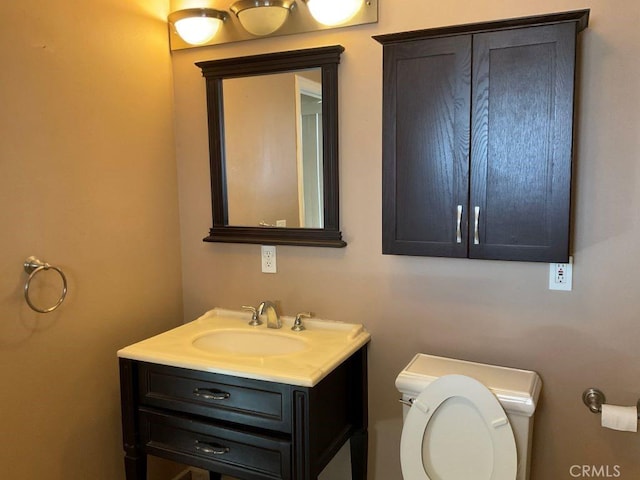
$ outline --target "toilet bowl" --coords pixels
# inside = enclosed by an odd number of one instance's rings
[[[482,364],[422,354],[418,354],[397,377],[396,386],[403,396],[404,410],[404,423],[400,448],[403,480],[528,480],[533,417],[541,386],[540,378],[535,372]]]

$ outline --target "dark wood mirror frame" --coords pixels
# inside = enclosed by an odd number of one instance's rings
[[[338,129],[338,67],[344,47],[336,45],[326,47],[201,62],[195,63],[201,69],[206,81],[211,180],[213,226],[204,242],[249,243],[276,245],[290,245],[328,247],[345,247],[339,227]],[[223,79],[287,72],[321,67],[322,77],[323,168],[324,182],[324,228],[300,228],[254,227],[229,225],[225,165],[225,147],[223,97]]]

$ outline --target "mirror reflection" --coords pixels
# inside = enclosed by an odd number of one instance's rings
[[[225,166],[229,225],[261,227],[323,228],[324,187],[323,170],[322,72],[321,67],[274,74],[224,79],[222,83],[224,124]]]

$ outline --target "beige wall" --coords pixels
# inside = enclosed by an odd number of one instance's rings
[[[165,20],[168,8],[167,0],[93,0],[89,2],[24,0],[3,3],[0,33],[0,260],[0,459],[0,478],[17,480],[124,479],[121,441],[117,349],[182,322],[181,280],[171,72]],[[31,254],[62,267],[69,280],[69,295],[60,309],[46,316],[29,310],[21,294],[26,277],[21,264]],[[60,287],[55,277],[36,277],[33,283],[35,301],[50,303]]]
[[[600,429],[598,417],[589,413],[581,401],[582,390],[593,385],[603,388],[612,402],[634,404],[640,395],[640,298],[637,278],[640,271],[640,173],[638,167],[640,155],[640,63],[638,59],[640,4],[635,0],[540,0],[536,2],[454,0],[447,3],[420,0],[380,1],[380,22],[376,25],[180,51],[173,54],[176,107],[185,316],[190,320],[215,305],[233,308],[267,299],[279,299],[286,314],[312,309],[320,317],[364,323],[372,334],[370,365],[370,479],[399,480],[398,448],[402,414],[394,384],[395,376],[417,351],[535,370],[542,376],[544,387],[536,422],[533,467],[533,480],[570,479],[570,465],[619,465],[623,479],[640,478],[639,436]],[[381,255],[381,47],[370,36],[377,34],[583,8],[592,7],[591,25],[582,38],[575,194],[574,291],[569,293],[547,291],[548,266],[541,264],[388,256]],[[348,245],[344,250],[278,246],[278,274],[260,274],[259,246],[202,243],[211,222],[210,216],[204,83],[194,61],[337,44],[346,46],[340,71],[341,224]],[[344,473],[332,475],[335,480],[349,477]]]
[[[3,226],[0,254],[0,373],[4,386],[0,401],[2,446],[0,456],[3,477],[21,479],[122,479],[116,349],[181,322],[181,272],[178,230],[181,236],[185,319],[191,319],[215,305],[234,308],[268,298],[280,300],[286,314],[309,309],[326,318],[364,322],[372,334],[370,368],[371,476],[375,480],[400,479],[397,450],[402,416],[393,384],[396,374],[417,351],[537,370],[545,383],[536,421],[533,480],[569,478],[572,464],[619,465],[624,480],[640,477],[637,435],[604,430],[580,402],[581,391],[590,386],[601,386],[613,402],[634,404],[640,393],[637,380],[640,370],[637,274],[640,270],[639,224],[640,66],[637,59],[639,4],[634,0],[607,1],[541,0],[534,4],[512,2],[453,0],[444,11],[437,2],[383,0],[378,25],[181,51],[173,54],[176,143],[180,189],[180,228],[178,220],[172,115],[171,68],[166,31],[167,0],[95,0],[91,4],[29,0],[4,5],[0,54],[0,221]],[[380,254],[381,47],[369,37],[375,34],[587,7],[592,7],[591,26],[582,36],[575,198],[574,292],[551,292],[546,289],[547,266],[535,264],[386,256]],[[260,274],[259,246],[201,243],[211,225],[204,83],[194,61],[340,43],[347,47],[340,68],[342,229],[349,246],[342,250],[278,246],[278,275]],[[62,267],[69,277],[70,294],[60,310],[45,316],[30,312],[22,297],[22,261],[32,253]],[[342,456],[325,478],[348,479]],[[41,284],[46,294],[35,299],[49,301],[58,284],[48,277]]]

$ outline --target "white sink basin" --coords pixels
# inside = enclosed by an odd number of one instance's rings
[[[192,342],[193,346],[206,352],[215,353],[223,353],[227,355],[248,356],[259,356],[259,357],[290,354],[300,352],[308,348],[307,342],[303,338],[265,330],[245,330],[234,329],[216,331],[202,335]]]
[[[290,317],[282,317],[282,329],[268,329],[265,324],[258,326],[248,326],[251,314],[244,312],[215,308],[194,321],[124,348],[118,351],[118,357],[197,370],[312,387],[370,340],[370,334],[359,324],[338,322],[313,318],[304,321],[306,329],[300,332],[291,331],[294,319]]]

